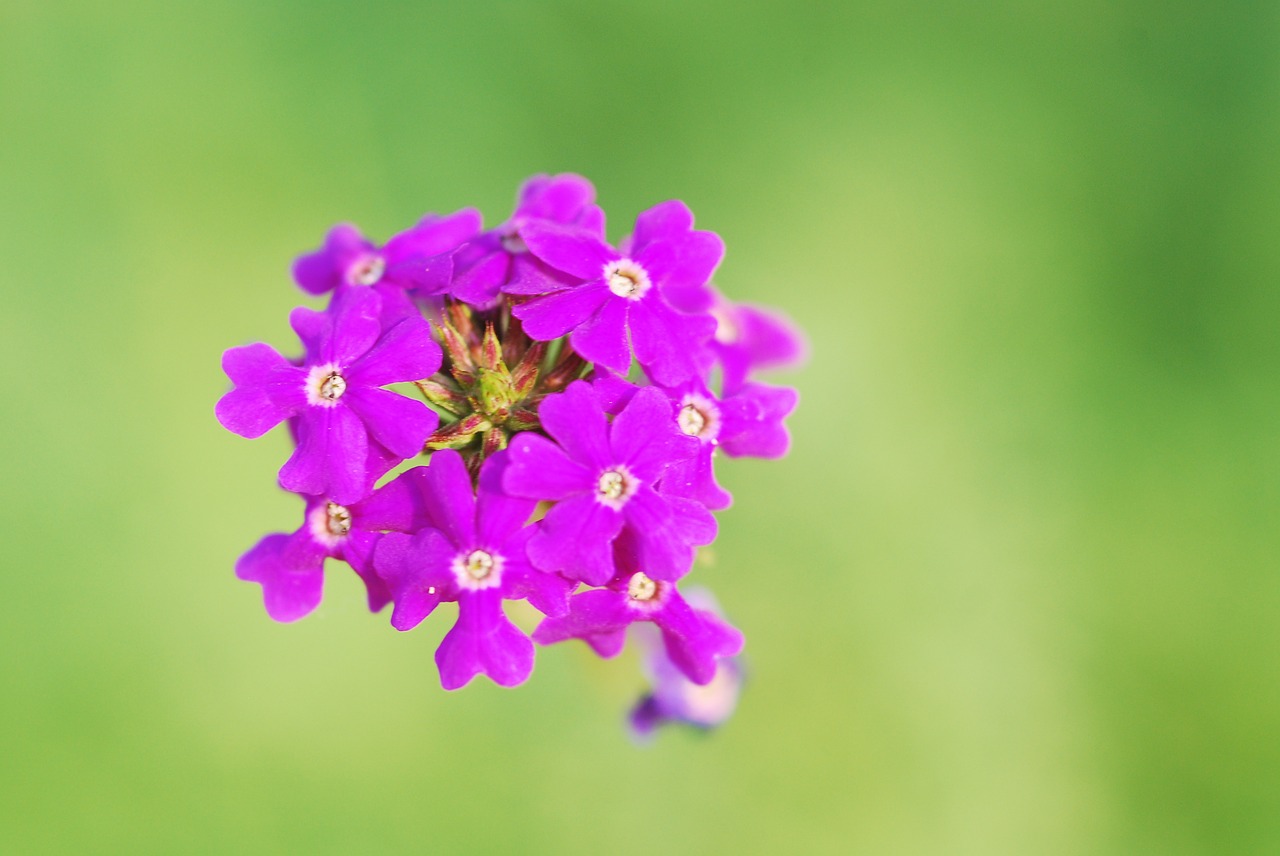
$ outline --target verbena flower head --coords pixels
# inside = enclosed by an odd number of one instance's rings
[[[268,534],[238,560],[236,574],[260,586],[268,614],[278,621],[295,621],[319,607],[327,560],[347,564],[363,579],[372,611],[392,604],[391,625],[409,631],[451,602],[458,616],[435,653],[442,686],[457,689],[482,674],[503,687],[521,684],[532,673],[535,645],[580,638],[605,658],[619,654],[633,625],[652,627],[662,649],[648,660],[654,687],[630,717],[639,732],[673,720],[708,727],[724,720],[736,703],[742,635],[705,605],[687,602],[676,587],[718,531],[714,515],[732,501],[715,476],[725,456],[781,457],[790,445],[785,420],[797,403],[794,390],[760,383],[755,373],[796,363],[805,356],[803,341],[790,323],[768,310],[729,302],[710,285],[725,248],[716,233],[695,229],[691,210],[676,199],[641,212],[630,235],[610,245],[592,184],[577,174],[537,175],[522,186],[513,215],[487,232],[474,209],[424,218],[379,247],[346,223],[332,229],[320,248],[297,258],[293,277],[305,292],[328,300],[324,309],[299,308],[289,317],[303,352],[293,360],[262,343],[229,349],[222,364],[234,387],[217,403],[217,418],[231,432],[253,439],[286,421],[295,447],[277,478],[303,501],[303,522],[292,534]],[[544,616],[531,636],[507,615],[508,603],[522,601]]]

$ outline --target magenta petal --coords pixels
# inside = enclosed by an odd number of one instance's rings
[[[531,221],[522,227],[520,235],[532,253],[553,267],[585,280],[601,277],[605,264],[618,258],[618,254],[598,237],[590,232],[556,225],[547,222]]]
[[[453,278],[454,262],[450,254],[445,253],[431,257],[404,261],[388,267],[384,281],[396,283],[399,288],[413,291],[422,296],[429,296],[441,294],[447,290]]]
[[[456,298],[472,305],[486,307],[492,304],[498,297],[501,284],[506,281],[511,262],[508,254],[496,246],[493,251],[484,256],[460,272],[456,272],[450,288],[451,294]]]
[[[503,475],[503,488],[513,495],[534,499],[560,500],[572,494],[591,490],[596,476],[584,466],[569,458],[561,448],[547,438],[527,431],[516,435],[509,450],[508,462]]]
[[[607,414],[616,415],[624,409],[639,388],[625,380],[616,374],[602,369],[597,369],[590,375],[590,382],[598,400]]]
[[[572,331],[571,341],[576,351],[588,360],[623,374],[629,370],[631,362],[631,351],[627,333],[628,300],[612,296],[604,301],[598,312]]]
[[[215,410],[216,417],[222,426],[233,433],[249,439],[258,438],[290,416],[294,410],[277,406],[266,391],[260,388],[247,388],[230,390],[218,401]]]
[[[589,466],[603,467],[616,462],[610,448],[608,436],[609,428],[605,415],[590,385],[586,381],[578,380],[569,385],[564,392],[546,397],[539,408],[539,415],[543,427],[573,459]]]
[[[460,599],[458,619],[441,643],[435,654],[443,688],[447,690],[457,689],[465,685],[477,674],[484,673],[500,686],[512,687],[523,683],[532,672],[534,656],[533,643],[505,616],[501,606],[501,597],[495,589],[472,592]]]
[[[508,555],[503,573],[504,581],[504,596],[513,599],[527,599],[530,604],[547,616],[563,616],[569,612],[569,597],[577,585],[555,574],[536,570],[526,560]]]
[[[547,645],[573,638],[584,639],[602,657],[609,658],[620,653],[625,643],[625,630],[638,615],[626,606],[625,596],[605,588],[577,593],[570,600],[570,611],[566,616],[544,619],[533,634],[533,640],[542,645]]]
[[[391,602],[392,596],[387,584],[376,572],[373,565],[373,553],[379,539],[378,535],[368,531],[352,530],[341,545],[339,558],[346,562],[365,583],[368,605],[371,612],[378,612]]]
[[[646,387],[638,390],[611,425],[610,444],[616,457],[628,465],[637,476],[646,481],[655,481],[669,461],[691,458],[697,448],[697,441],[676,430],[672,401],[663,391],[655,387]]]
[[[545,295],[515,306],[511,312],[521,321],[524,330],[533,340],[548,341],[558,338],[584,322],[612,296],[601,280],[593,280],[571,288]]]
[[[509,294],[522,295],[538,295],[574,287],[582,283],[579,279],[549,266],[528,252],[510,256],[510,267],[505,277],[501,290]]]
[[[311,358],[310,362],[315,363],[324,362],[327,358],[322,355],[331,327],[331,316],[327,313],[304,307],[296,307],[289,315],[290,326],[301,341],[306,352]]]
[[[651,292],[648,297],[632,306],[629,319],[632,342],[637,358],[655,382],[668,386],[674,386],[697,374],[701,365],[700,356],[715,328],[716,323],[710,315],[686,315],[675,311],[662,301],[660,296]]]
[[[372,438],[386,448],[404,459],[410,458],[420,453],[425,442],[438,425],[440,417],[423,402],[408,398],[397,393],[378,388],[359,387],[348,390],[343,399],[347,406],[359,416]]]
[[[552,507],[529,542],[528,555],[535,566],[544,571],[561,573],[570,579],[579,580],[590,585],[605,585],[615,574],[612,542],[622,528],[623,518],[619,512],[605,506],[590,496],[581,496],[568,499]]]
[[[305,372],[290,363],[273,349],[261,342],[224,351],[222,362],[224,370],[237,387],[224,395],[216,405],[215,414],[222,425],[234,433],[249,438],[259,437],[304,406],[307,401],[304,390]]]
[[[632,239],[633,245],[638,251],[651,242],[676,239],[689,232],[693,228],[694,218],[692,213],[685,203],[680,200],[668,200],[641,212],[637,217]]]
[[[374,249],[353,224],[343,223],[335,226],[328,232],[323,246],[318,250],[302,255],[294,262],[292,270],[295,281],[304,291],[316,295],[331,291],[343,284],[346,268],[356,257]]]
[[[480,543],[494,547],[505,544],[522,529],[536,508],[536,500],[507,495],[501,486],[510,452],[504,451],[488,459],[483,465],[478,482],[476,509],[476,531]]]
[[[389,533],[379,538],[373,554],[373,564],[377,573],[386,583],[393,596],[395,604],[391,619],[392,626],[399,631],[408,631],[422,622],[441,601],[444,589],[438,584],[440,573],[447,573],[447,563],[452,553],[452,548],[445,539],[433,530],[428,530],[415,539],[403,533]]]
[[[327,343],[320,356],[323,361],[332,362],[345,367],[353,364],[370,349],[377,340],[382,330],[380,322],[381,298],[374,290],[366,288],[348,288],[336,293],[330,307],[331,321],[331,330]],[[309,355],[309,363],[317,362]]]
[[[423,488],[422,481],[426,472],[425,467],[415,467],[402,473],[378,489],[369,497],[356,504],[352,509],[356,526],[369,531],[389,530],[399,532],[411,532],[429,525],[425,502],[422,495]]]
[[[665,608],[656,614],[654,620],[662,630],[666,651],[672,662],[694,683],[705,686],[714,678],[718,659],[738,655],[744,642],[741,633],[708,611],[692,609],[676,594]]]
[[[678,496],[665,495],[664,497],[672,512],[672,531],[682,543],[693,546],[703,546],[712,543],[717,536],[718,526],[715,517],[699,502],[694,499]]]
[[[370,350],[348,368],[345,377],[349,383],[376,386],[423,379],[435,373],[442,365],[442,350],[431,336],[430,325],[420,316],[407,318],[385,333]]]
[[[749,456],[765,458],[779,458],[787,453],[790,442],[789,434],[782,420],[794,410],[798,402],[798,392],[792,388],[771,386],[764,384],[750,383],[744,385],[738,393],[726,399],[722,404],[726,429],[721,439],[721,446],[729,456]]]
[[[539,218],[567,224],[576,220],[585,208],[595,201],[595,189],[589,180],[577,174],[562,174],[551,177],[539,176],[527,182],[520,190],[518,212],[522,216]]]
[[[456,549],[473,544],[476,540],[475,519],[475,497],[472,491],[471,480],[461,456],[457,451],[447,449],[434,452],[426,469],[426,474],[422,483],[425,488],[424,497],[430,518],[434,526],[442,531]]]
[[[714,292],[708,287],[711,277],[724,256],[724,243],[716,233],[705,231],[693,231],[677,239],[657,243],[643,250],[637,260],[649,272],[662,295],[671,305],[684,312],[696,313],[708,311],[715,302]]]
[[[670,464],[662,475],[662,488],[664,492],[670,492],[693,499],[713,510],[721,510],[729,507],[732,503],[732,496],[718,484],[715,478],[713,464],[715,447],[711,443],[702,444],[697,454],[692,458]]]
[[[442,216],[433,214],[426,215],[413,227],[391,238],[382,250],[390,263],[395,264],[409,258],[425,258],[450,253],[475,236],[482,228],[482,215],[475,208],[465,208],[451,214]]]
[[[275,534],[266,536],[236,562],[235,572],[238,579],[258,583],[262,586],[264,605],[269,616],[278,622],[291,622],[306,616],[318,606],[322,598],[324,553],[303,533],[293,535]]]
[[[298,447],[279,472],[279,484],[287,490],[314,496],[327,496],[334,501],[346,505],[362,500],[371,486],[367,471],[368,435],[361,420],[344,405],[330,408],[310,407],[300,417],[298,429]]]

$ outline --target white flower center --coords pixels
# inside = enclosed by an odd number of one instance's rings
[[[504,562],[503,557],[482,549],[476,549],[460,554],[453,559],[452,569],[459,585],[470,590],[476,590],[495,587],[500,584],[501,571]]]
[[[328,550],[338,547],[350,533],[353,523],[353,517],[349,509],[331,501],[314,506],[307,514],[307,527],[314,541]]]
[[[677,414],[677,425],[684,434],[708,442],[714,441],[720,429],[720,413],[713,401],[703,396],[690,393],[684,396]]]
[[[707,422],[706,418],[694,404],[690,403],[682,407],[677,418],[679,426],[683,433],[690,436],[699,436]]]
[[[381,279],[385,271],[386,264],[384,259],[379,255],[366,255],[357,260],[348,270],[348,279],[354,284],[364,286],[374,285]]]
[[[329,534],[334,537],[344,537],[350,532],[352,524],[352,517],[350,511],[345,507],[329,501],[326,506],[326,528]]]
[[[520,254],[528,251],[528,247],[520,235],[518,229],[513,228],[503,234],[501,238],[501,245],[506,252],[513,254]]]
[[[335,406],[347,389],[347,383],[344,377],[339,373],[339,367],[333,364],[313,366],[308,375],[306,386],[306,392],[309,403],[314,406],[331,407]]]
[[[652,601],[658,594],[659,588],[658,583],[642,572],[637,572],[629,579],[627,590],[628,597],[633,601],[644,602]]]
[[[603,277],[612,293],[629,300],[640,300],[653,285],[645,269],[631,259],[624,258],[607,263],[604,268]]]
[[[344,378],[340,375],[334,373],[327,376],[322,382],[320,388],[320,396],[325,399],[331,401],[336,401],[345,392],[346,384]]]
[[[603,504],[616,510],[621,509],[639,487],[639,483],[624,466],[616,466],[602,472],[597,483],[597,499]]]

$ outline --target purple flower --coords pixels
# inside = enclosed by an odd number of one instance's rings
[[[428,214],[414,227],[393,237],[381,249],[366,239],[354,225],[346,223],[332,227],[321,248],[298,257],[293,266],[293,278],[304,291],[317,295],[353,286],[373,287],[383,299],[384,322],[398,320],[416,311],[406,292],[412,291],[424,297],[439,294],[448,287],[453,274],[453,252],[481,229],[481,214],[474,209],[463,209],[447,216]]]
[[[429,523],[413,536],[394,533],[384,536],[376,548],[374,564],[392,592],[395,603],[391,624],[403,632],[420,624],[442,600],[459,602],[458,620],[437,649],[435,658],[445,690],[460,688],[481,672],[503,687],[521,684],[532,671],[534,653],[531,641],[506,617],[501,607],[504,599],[525,599],[547,615],[564,614],[571,585],[565,579],[536,570],[526,558],[526,545],[533,529],[524,525],[537,503],[503,494],[500,488],[503,453],[490,458],[482,468],[477,494],[472,491],[471,480],[460,455],[451,449],[433,453],[429,466],[412,470]]]
[[[669,724],[682,724],[705,730],[712,730],[728,720],[736,708],[745,675],[738,656],[719,660],[714,677],[705,685],[696,684],[685,676],[666,654],[659,634],[648,627],[636,627],[635,636],[644,651],[644,668],[650,682],[651,690],[640,697],[628,715],[628,723],[634,736],[642,741],[650,738],[659,727]],[[692,592],[689,601],[694,603]]]
[[[602,585],[615,576],[615,541],[622,541],[657,578],[675,580],[690,570],[695,546],[713,541],[717,525],[711,515],[694,501],[660,494],[653,487],[670,464],[696,452],[696,444],[676,429],[669,400],[658,388],[641,388],[610,424],[590,384],[577,380],[563,392],[544,399],[538,411],[542,426],[556,442],[530,432],[519,433],[513,440],[503,486],[512,495],[555,501],[529,544],[529,557],[537,567],[594,585]]]
[[[776,311],[747,304],[733,303],[717,293],[711,311],[718,323],[710,349],[722,368],[724,389],[731,391],[739,388],[753,371],[794,367],[804,362],[808,355],[808,344],[794,323]]]
[[[589,181],[574,173],[552,176],[538,175],[525,182],[520,191],[515,211],[505,223],[471,241],[456,254],[454,261],[455,274],[451,292],[457,298],[478,307],[487,309],[496,303],[501,292],[520,294],[540,294],[572,286],[577,280],[551,267],[530,253],[521,235],[521,230],[531,222],[543,221],[579,229],[603,237],[604,213],[594,202],[595,190]]]
[[[223,427],[247,438],[257,438],[288,417],[297,417],[298,447],[279,472],[281,486],[293,492],[328,497],[341,504],[357,502],[370,492],[373,480],[368,463],[370,445],[377,444],[402,459],[417,455],[439,419],[425,404],[379,388],[383,385],[426,378],[439,368],[443,357],[424,319],[410,316],[383,334],[378,317],[382,301],[373,291],[351,289],[337,294],[327,313],[298,307],[291,315],[290,322],[307,349],[303,366],[293,364],[262,342],[228,350],[223,354],[223,368],[236,386],[219,401],[215,412]]]
[[[366,584],[369,608],[376,613],[392,600],[387,585],[373,570],[372,555],[381,530],[411,531],[421,525],[421,514],[416,508],[408,480],[402,476],[390,482],[362,501],[346,506],[321,497],[306,497],[306,510],[302,527],[292,534],[272,534],[265,537],[239,559],[236,565],[237,578],[262,585],[264,604],[269,616],[277,621],[290,622],[306,616],[320,604],[323,585],[323,565],[326,558],[338,559],[350,565]]]
[[[707,283],[723,254],[723,244],[714,233],[691,230],[692,216],[681,202],[671,200],[640,214],[626,253],[617,251],[592,232],[532,221],[520,232],[531,252],[546,263],[575,277],[579,282],[515,306],[512,313],[523,322],[524,331],[537,341],[548,341],[569,333],[574,350],[590,361],[625,375],[630,368],[632,346],[637,359],[651,377],[662,383],[679,383],[697,373],[716,323],[700,311],[712,305]]]
[[[736,655],[741,651],[743,640],[741,633],[708,610],[694,609],[683,599],[672,582],[656,579],[639,570],[620,575],[605,588],[589,590],[573,595],[567,616],[545,618],[533,634],[534,641],[545,645],[573,638],[584,640],[600,656],[610,658],[620,653],[625,644],[627,628],[637,622],[652,622],[660,630],[666,655],[682,674],[699,686],[709,684],[716,675],[718,660]]]

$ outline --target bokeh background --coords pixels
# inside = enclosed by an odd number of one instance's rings
[[[1280,853],[1280,335],[1280,6],[1248,2],[610,3],[67,2],[0,0],[0,213],[3,499],[0,521],[0,852],[1164,854]],[[617,238],[638,210],[677,195],[730,247],[718,281],[731,296],[784,308],[812,337],[789,460],[726,464],[722,479],[737,494],[710,566],[697,570],[747,636],[752,678],[736,719],[712,736],[669,731],[647,749],[630,744],[620,720],[641,684],[633,658],[600,664],[575,645],[541,651],[533,681],[514,692],[480,681],[457,694],[440,691],[431,657],[448,613],[407,635],[365,612],[354,576],[333,572],[319,613],[293,626],[273,625],[231,563],[264,532],[297,526],[298,506],[273,486],[287,438],[241,441],[214,423],[223,348],[261,339],[289,349],[290,260],[344,218],[383,238],[425,212],[477,205],[499,223],[525,175],[578,170],[595,181]]]

